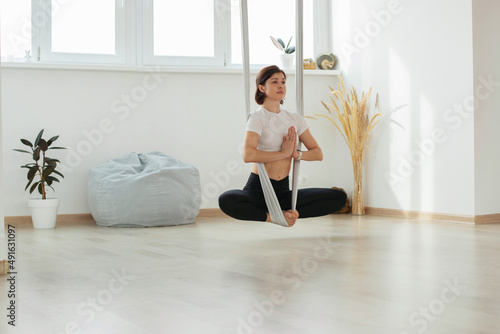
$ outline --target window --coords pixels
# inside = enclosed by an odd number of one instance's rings
[[[10,0],[0,0],[1,24],[1,55],[3,61],[25,61],[25,51],[31,51],[31,0],[18,0],[14,1]]]
[[[241,63],[241,36],[239,0],[139,0],[0,0],[2,19],[2,59],[10,61],[24,61],[25,50],[30,50],[34,61],[68,63],[140,65],[240,67]],[[279,62],[280,51],[274,46],[269,36],[279,37],[286,42],[295,34],[295,0],[248,0],[250,60],[254,66]],[[319,45],[325,51],[331,50],[329,21],[329,0],[304,0],[304,58],[318,57]],[[296,45],[294,36],[290,45]]]
[[[126,58],[126,10],[124,1],[118,0],[38,0],[37,13],[51,13],[41,20],[34,17],[33,23],[40,20],[41,24],[34,25],[40,37],[39,43],[40,47],[40,61],[45,62],[69,62],[115,64],[126,64]]]
[[[142,34],[143,47],[142,51],[143,63],[149,65],[159,64],[166,65],[222,66],[224,66],[224,50],[226,43],[223,33],[226,29],[228,18],[218,15],[217,8],[221,7],[227,0],[191,0],[187,1],[169,0],[144,0]]]
[[[70,53],[95,54],[115,54],[115,5],[114,0],[82,0],[78,1],[73,1],[61,8],[52,16],[51,25],[51,52]],[[56,6],[56,1],[52,0],[52,7]],[[93,24],[88,24],[90,17]]]
[[[269,36],[282,39],[286,45],[292,36],[291,46],[295,44],[295,0],[250,0],[248,4],[249,38],[250,63],[255,64],[265,64],[274,63],[279,64],[279,56],[282,52],[273,45]],[[313,0],[305,0],[303,4],[303,28],[304,32],[303,51],[304,58],[315,58],[314,54],[313,39],[314,34],[313,27]],[[231,22],[231,53],[232,63],[237,64],[242,64],[240,16],[239,1],[233,6]]]
[[[188,57],[192,56],[209,57],[213,57],[215,53],[214,40],[214,17],[213,12],[214,4],[214,0],[193,0],[182,2],[175,0],[155,0],[153,3],[153,18],[154,56],[183,56]]]

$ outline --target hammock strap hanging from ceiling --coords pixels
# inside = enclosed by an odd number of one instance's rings
[[[303,0],[296,0],[296,69],[295,73],[296,83],[296,112],[303,116],[304,111],[303,92],[303,17]],[[242,51],[244,78],[245,100],[245,107],[247,120],[250,114],[250,69],[249,52],[248,13],[247,0],[240,0],[240,11],[242,42]],[[266,170],[264,163],[257,163],[260,180],[271,220],[271,222],[283,226],[290,227],[284,216],[279,202]],[[300,160],[294,159],[293,165],[292,188],[292,202],[291,204],[292,210],[296,210],[300,164]],[[301,150],[301,143],[297,140],[297,149]]]

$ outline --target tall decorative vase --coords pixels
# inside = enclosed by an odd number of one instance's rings
[[[362,163],[361,159],[353,159],[354,184],[353,190],[352,207],[352,215],[364,215],[365,213],[363,197],[363,191],[362,180],[363,182],[362,173]]]
[[[349,148],[353,167],[354,185],[352,197],[352,215],[365,215],[363,195],[363,175],[362,171],[363,165],[363,153],[367,143],[368,136],[373,128],[380,121],[376,119],[382,115],[377,112],[371,119],[368,115],[368,109],[371,87],[367,94],[363,91],[359,100],[355,89],[351,88],[350,92],[348,93],[341,77],[339,75],[339,90],[335,90],[330,87],[333,95],[340,102],[336,103],[334,98],[331,98],[332,104],[322,103],[329,112],[329,115],[313,113],[316,116],[320,116],[329,120],[339,132],[345,141]],[[378,109],[378,94],[375,103],[375,109]]]

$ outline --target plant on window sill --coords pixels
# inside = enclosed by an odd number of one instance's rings
[[[274,45],[281,51],[283,51],[284,54],[291,54],[295,52],[295,46],[290,46],[291,41],[293,37],[293,35],[290,39],[286,46],[281,38],[277,38],[277,39],[272,36],[270,36],[271,39]]]

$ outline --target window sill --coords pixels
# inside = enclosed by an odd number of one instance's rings
[[[137,66],[115,65],[98,65],[51,63],[40,63],[10,62],[1,62],[1,68],[10,68],[33,69],[78,70],[109,71],[136,72],[147,72],[170,73],[203,73],[226,74],[242,74],[244,69],[240,68],[203,67],[179,67],[157,66]],[[304,75],[322,76],[341,75],[341,70],[317,70],[304,70]],[[249,73],[257,74],[260,69],[256,68],[252,68]],[[292,75],[295,73],[295,69],[290,69],[285,72]]]

